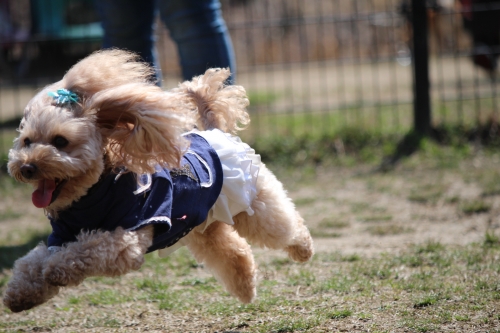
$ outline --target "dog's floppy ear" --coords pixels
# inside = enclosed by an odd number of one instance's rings
[[[136,82],[144,83],[151,82],[154,78],[154,69],[145,62],[140,61],[140,56],[134,53],[128,51],[116,49],[107,49],[98,51],[83,59],[73,66],[66,74],[62,80],[64,87],[78,94],[83,99],[87,98],[100,91],[121,85]]]
[[[193,117],[197,111],[183,94],[175,94],[162,91],[159,87],[146,83],[129,83],[98,92],[84,102],[84,116],[93,117],[104,138],[107,139],[107,148],[113,167],[124,166],[129,170],[137,173],[154,172],[154,165],[159,164],[171,168],[179,166],[180,160],[188,145],[186,141],[181,135],[184,131],[192,129]]]
[[[187,148],[187,144],[181,135],[186,130],[190,130],[189,125],[194,123],[195,107],[183,93],[166,93],[152,83],[154,71],[148,64],[139,61],[139,56],[131,52],[115,49],[95,52],[72,67],[61,81],[61,86],[77,94],[82,102],[75,109],[75,115],[93,118],[105,140],[106,149],[113,167],[125,166],[129,170],[137,173],[154,172],[154,165],[159,164],[170,168],[178,166],[182,155]]]

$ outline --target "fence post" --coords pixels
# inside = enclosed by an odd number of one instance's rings
[[[412,6],[413,44],[413,73],[414,79],[413,83],[414,95],[414,127],[415,131],[424,134],[429,134],[431,126],[431,115],[430,96],[429,92],[430,88],[429,71],[428,29],[427,11],[426,4],[427,0],[412,0]]]

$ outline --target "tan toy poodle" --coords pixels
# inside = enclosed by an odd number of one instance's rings
[[[15,313],[44,303],[57,294],[61,286],[76,286],[89,276],[118,276],[141,267],[146,253],[159,250],[160,255],[166,255],[180,246],[187,246],[197,260],[211,270],[228,292],[243,302],[251,302],[256,294],[256,265],[249,245],[285,250],[291,259],[300,262],[309,261],[314,251],[310,233],[282,185],[260,160],[260,156],[233,134],[249,123],[249,117],[245,109],[248,103],[244,87],[224,84],[230,73],[225,69],[210,69],[203,75],[181,84],[173,90],[163,91],[151,82],[153,71],[133,54],[119,49],[95,52],[71,68],[62,80],[44,88],[27,104],[19,129],[20,133],[9,153],[8,171],[16,180],[33,185],[32,201],[35,206],[44,209],[53,228],[47,246],[42,243],[16,262],[3,299],[4,304]]]

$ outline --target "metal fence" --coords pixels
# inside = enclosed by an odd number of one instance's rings
[[[248,133],[255,136],[334,132],[344,127],[384,131],[407,132],[413,125],[413,96],[411,0],[222,0],[224,16],[229,27],[237,58],[237,84],[244,85],[250,97],[252,124]],[[12,131],[9,126],[22,114],[22,109],[37,89],[57,79],[78,59],[98,48],[102,33],[89,0],[0,0],[0,150],[10,145]],[[496,80],[498,45],[493,37],[484,42],[480,33],[499,36],[498,3],[490,0],[427,0],[426,17],[428,21],[430,90],[433,124],[459,124],[470,125],[496,118],[499,106]],[[174,87],[180,79],[176,49],[159,23],[158,45],[164,77],[164,89]]]

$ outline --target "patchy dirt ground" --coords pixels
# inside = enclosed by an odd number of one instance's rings
[[[450,161],[451,167],[432,160],[428,165],[419,165],[421,158],[415,157],[397,166],[395,170],[385,173],[375,172],[375,165],[327,166],[302,174],[298,171],[276,172],[283,180],[298,208],[308,224],[315,239],[315,247],[317,252],[334,252],[357,253],[369,256],[392,251],[430,240],[448,244],[462,245],[483,240],[486,231],[500,228],[500,168],[497,172],[497,155],[487,156],[480,154],[473,159]],[[16,243],[15,229],[42,233],[49,230],[48,222],[41,211],[32,205],[30,199],[30,190],[27,185],[24,189],[5,193],[0,203],[0,211],[4,216],[0,222],[3,234],[11,234],[10,243]],[[465,210],[465,205],[480,205],[477,209]]]
[[[353,161],[338,165],[324,166],[314,170],[306,168],[293,171],[275,171],[284,180],[299,210],[305,218],[315,239],[316,252],[320,255],[339,253],[343,255],[358,254],[364,258],[377,257],[382,253],[395,255],[415,244],[422,244],[429,241],[461,246],[474,242],[483,243],[486,232],[497,233],[500,226],[500,170],[498,166],[500,155],[478,153],[472,157],[462,158],[453,153],[427,157],[420,154],[405,161],[394,170],[386,173],[374,172],[375,165],[358,165]],[[156,303],[146,302],[135,303],[139,298],[133,280],[151,278],[159,271],[152,266],[115,281],[102,280],[86,282],[76,290],[66,290],[45,305],[27,313],[12,314],[0,304],[0,324],[0,332],[21,331],[51,331],[56,332],[79,331],[93,332],[116,331],[197,332],[243,332],[252,331],[251,319],[245,319],[245,314],[232,315],[232,321],[244,324],[229,324],[223,314],[207,318],[204,314],[178,313],[158,309]],[[26,242],[26,235],[48,232],[48,223],[41,212],[33,208],[30,199],[30,190],[2,189],[2,199],[0,203],[1,251],[7,251]],[[76,300],[103,288],[119,291],[113,296],[119,300],[120,295],[134,293],[115,307],[113,302],[103,298],[93,301],[97,305],[89,308],[80,305]],[[363,319],[359,316],[335,326],[317,325],[310,332],[327,332],[334,328],[345,331],[373,331],[367,323],[376,319]],[[270,272],[266,265],[285,256],[280,252],[255,249],[256,258],[262,268],[261,277],[265,290]],[[204,283],[211,277],[204,269],[198,268],[183,276],[178,272],[166,278]],[[345,296],[333,295],[323,301],[325,308],[341,306],[350,302]],[[283,290],[284,297],[300,302],[301,287]],[[379,324],[387,331],[397,331],[400,323],[391,324],[389,315],[379,315],[386,324]],[[468,331],[465,324],[442,326],[443,331]],[[197,302],[217,301],[219,288]],[[4,264],[1,276],[3,283],[2,291],[11,270]],[[386,298],[374,301],[377,308],[383,302],[396,302]],[[91,316],[105,315],[99,325]],[[332,270],[323,268],[316,274],[331,274]],[[57,316],[57,320],[48,320],[47,316]],[[297,275],[307,274],[300,270]],[[315,276],[317,280],[325,277]],[[282,332],[295,331],[291,329]]]
[[[452,165],[418,165],[421,159],[417,156],[405,162],[389,173],[376,173],[373,166],[337,167],[318,169],[313,178],[304,180],[292,186],[290,193],[315,236],[316,251],[321,252],[340,251],[350,253],[358,253],[369,256],[385,252],[390,252],[430,240],[446,244],[464,245],[473,242],[482,242],[487,230],[494,230],[500,227],[500,196],[496,188],[500,188],[496,157],[486,157],[481,155],[467,161],[449,161]]]

